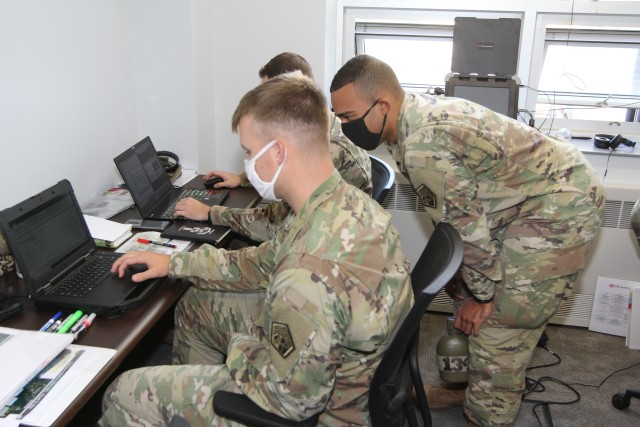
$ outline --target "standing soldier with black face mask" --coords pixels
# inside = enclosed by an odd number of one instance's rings
[[[387,145],[402,172],[407,176],[434,222],[445,221],[455,226],[465,243],[465,254],[460,276],[466,287],[451,285],[447,289],[457,302],[455,327],[470,335],[469,383],[464,399],[465,413],[472,424],[497,426],[511,424],[517,415],[524,386],[525,368],[549,318],[554,314],[561,300],[568,297],[579,272],[584,268],[587,251],[597,233],[605,200],[603,184],[580,152],[570,144],[556,141],[526,125],[466,100],[405,93],[393,71],[386,63],[362,54],[351,59],[335,75],[330,88],[334,113],[341,119],[344,134],[360,147],[370,150],[382,143]],[[427,394],[434,394],[434,388],[429,388]]]

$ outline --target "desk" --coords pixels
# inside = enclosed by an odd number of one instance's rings
[[[174,305],[188,288],[188,281],[166,279],[161,281],[159,287],[142,306],[127,311],[121,316],[115,319],[97,318],[89,330],[78,339],[77,344],[117,349],[117,353],[57,420],[54,426],[66,426],[80,410],[112,376],[141,341]],[[0,322],[0,326],[37,331],[55,312],[36,311],[33,302],[25,297],[17,297],[24,307],[23,312],[4,321]],[[253,188],[237,188],[232,190],[222,204],[231,207],[244,207],[255,206],[261,199]],[[23,283],[14,272],[0,278],[0,292],[10,295],[26,295],[27,291]],[[123,222],[128,219],[141,217],[134,207],[118,215],[112,219]],[[200,187],[201,177],[197,177],[184,187]]]

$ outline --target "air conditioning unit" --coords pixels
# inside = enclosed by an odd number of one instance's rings
[[[587,264],[587,268],[581,273],[570,298],[561,304],[555,316],[551,318],[550,323],[584,327],[588,327],[592,311],[597,277],[604,277],[635,281],[640,281],[640,251],[630,225],[630,214],[633,206],[640,197],[640,185],[620,184],[609,184],[605,183],[607,197],[601,229],[592,249]],[[393,223],[399,231],[403,248],[412,265],[417,261],[433,229],[431,221],[415,192],[404,176],[396,172],[396,182],[390,190],[382,204],[391,214]],[[434,300],[428,310],[453,313],[452,301],[443,290]]]

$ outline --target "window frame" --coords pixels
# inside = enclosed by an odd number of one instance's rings
[[[535,111],[538,103],[551,105],[546,97],[555,97],[553,104],[562,105],[569,103],[573,105],[594,106],[594,100],[603,101],[607,98],[599,94],[558,93],[538,92],[548,42],[547,29],[549,28],[558,35],[564,32],[568,34],[567,24],[571,24],[573,34],[572,39],[582,43],[587,42],[586,29],[597,28],[639,28],[637,15],[613,15],[577,13],[572,14],[561,13],[539,12],[536,16],[536,20],[531,59],[528,87],[523,89],[521,96],[524,92],[524,108],[530,111]],[[550,117],[546,126],[563,127],[588,130],[601,128],[605,126],[622,126],[626,122],[613,122],[597,120],[586,120],[563,118],[556,114],[556,117]],[[610,104],[627,104],[631,102],[628,96],[616,96],[617,101]],[[609,39],[615,39],[614,31],[609,31]],[[603,31],[602,35],[607,34]]]
[[[331,37],[334,49],[330,49],[325,77],[327,87],[339,67],[355,55],[354,31],[356,19],[370,20],[383,19],[404,22],[414,22],[423,23],[436,21],[448,16],[452,23],[455,16],[494,17],[522,17],[522,27],[517,74],[523,85],[536,86],[540,76],[543,57],[545,25],[558,25],[573,21],[576,25],[595,26],[600,25],[604,22],[612,26],[632,27],[640,14],[640,1],[613,1],[609,2],[540,0],[489,0],[481,2],[466,0],[451,2],[442,2],[438,0],[336,0],[334,14],[329,13],[327,20],[335,24],[335,38]],[[606,122],[591,120],[565,119],[556,118],[553,122],[547,121],[542,130],[556,129],[564,127],[572,129],[575,135],[591,135],[595,132],[607,133],[620,132],[627,134],[640,135],[640,128],[637,123],[627,122]],[[538,95],[522,87],[519,98],[519,108],[534,111]]]

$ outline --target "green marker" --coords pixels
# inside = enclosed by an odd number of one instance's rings
[[[57,331],[57,333],[65,333],[81,318],[83,314],[82,311],[78,310],[69,318],[68,318],[66,322],[62,324],[60,328]]]

